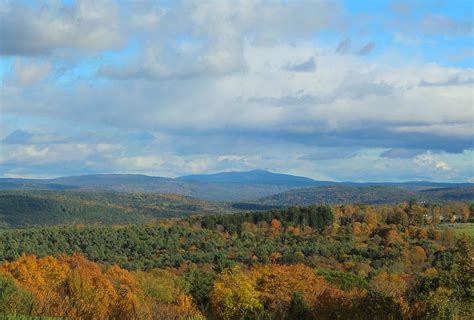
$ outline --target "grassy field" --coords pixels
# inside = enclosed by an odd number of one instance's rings
[[[455,232],[455,233],[457,236],[466,235],[470,237],[474,237],[474,223],[464,223],[462,224],[450,224],[445,227],[450,228]]]

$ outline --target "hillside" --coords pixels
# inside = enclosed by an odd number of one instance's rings
[[[22,179],[4,178],[0,179],[0,190],[69,190],[92,191],[144,192],[149,193],[172,193],[206,200],[239,202],[253,200],[300,188],[326,186],[371,187],[381,186],[415,191],[438,188],[472,187],[474,185],[467,183],[442,183],[419,181],[421,182],[389,183],[384,182],[376,183],[364,183],[319,181],[308,178],[270,172],[262,170],[254,170],[246,172],[227,172],[205,175],[195,175],[171,178],[131,174],[100,174],[64,177],[52,179]]]
[[[227,183],[250,184],[264,184],[269,185],[292,186],[316,186],[334,184],[334,182],[314,180],[306,177],[296,176],[285,174],[275,173],[263,170],[251,170],[253,171],[239,172],[224,172],[212,174],[192,175],[178,177],[177,180],[184,181],[191,181],[207,183]]]
[[[76,192],[54,191],[25,190],[21,191],[0,191],[0,226],[9,227],[19,227],[43,225],[64,224],[78,223],[83,224],[93,223],[112,224],[143,223],[154,219],[187,216],[199,213],[200,214],[221,213],[230,210],[223,205],[208,202],[183,196],[170,194],[132,193],[102,192]]]
[[[353,186],[344,186],[338,185],[313,188],[303,188],[265,197],[258,199],[255,203],[259,205],[287,206],[294,205],[325,204],[344,204],[348,203],[371,204],[379,204],[394,203],[412,200],[436,202],[453,201],[474,201],[474,187],[466,188],[456,188],[434,189],[420,191],[408,190],[394,187],[378,186],[359,187]],[[235,207],[243,207],[241,205]]]
[[[443,188],[423,190],[420,193],[430,198],[434,199],[438,199],[441,201],[474,201],[474,187],[463,187],[459,188]]]
[[[206,200],[221,201],[239,201],[247,199],[253,199],[297,188],[293,185],[257,184],[213,183],[209,183],[193,181],[185,181],[169,178],[155,177],[140,175],[108,174],[102,174],[100,175],[89,175],[66,177],[54,179],[14,179],[8,178],[0,179],[0,190],[62,190],[103,191],[134,192],[159,193],[169,193],[192,197]]]

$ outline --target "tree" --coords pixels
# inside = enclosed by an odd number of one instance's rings
[[[425,262],[427,258],[425,250],[420,246],[414,246],[411,252],[410,257],[411,262],[416,265],[419,265]]]
[[[275,232],[279,232],[281,228],[281,222],[277,219],[272,219],[271,224],[271,226]]]
[[[437,205],[435,205],[432,209],[432,221],[435,225],[436,224],[440,223],[441,219],[441,210],[439,206]]]
[[[219,319],[229,320],[238,319],[252,318],[262,310],[262,306],[259,300],[259,294],[255,288],[253,281],[237,267],[233,267],[224,271],[217,276],[210,294],[210,298],[213,311]]]
[[[455,267],[453,272],[454,288],[457,299],[464,305],[471,306],[474,311],[474,263],[472,246],[472,242],[467,238],[464,237],[457,240],[455,250],[454,261],[455,259]]]
[[[469,221],[470,215],[470,210],[468,205],[464,203],[461,203],[460,206],[460,210],[462,222],[467,223]]]
[[[406,291],[408,287],[408,280],[406,276],[402,274],[396,274],[384,272],[379,272],[370,282],[369,287],[375,291],[394,298],[400,298],[404,296]]]
[[[291,300],[289,305],[287,314],[286,319],[290,320],[293,319],[297,319],[302,320],[311,319],[311,309],[304,299],[303,295],[301,291],[297,291],[292,293]]]
[[[297,264],[293,265],[267,265],[255,267],[251,270],[251,276],[254,280],[256,284],[256,290],[259,292],[260,300],[265,307],[271,314],[275,318],[279,319],[286,318],[292,301],[294,298],[294,292],[298,292],[301,297],[307,304],[311,304],[327,287],[327,285],[323,278],[316,276],[314,270],[302,264]]]

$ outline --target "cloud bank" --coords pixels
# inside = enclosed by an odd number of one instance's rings
[[[51,176],[103,172],[130,172],[170,176],[192,173],[262,168],[324,179],[368,181],[421,179],[463,181],[473,178],[473,69],[457,61],[428,56],[421,43],[429,40],[445,50],[445,40],[460,48],[472,34],[472,26],[455,12],[450,16],[434,15],[427,7],[421,16],[412,18],[409,7],[388,7],[380,15],[403,15],[415,29],[407,29],[394,23],[383,23],[367,32],[367,25],[378,21],[363,20],[343,2],[185,1],[161,4],[153,2],[123,3],[92,1],[77,1],[71,4],[54,2],[35,5],[6,2],[0,6],[1,36],[0,53],[3,57],[2,88],[0,92],[1,120],[0,164],[3,176]],[[414,33],[420,40],[400,49],[400,39]],[[435,28],[442,23],[443,31]]]

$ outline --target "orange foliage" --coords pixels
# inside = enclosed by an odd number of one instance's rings
[[[426,261],[427,258],[425,250],[420,246],[414,246],[411,252],[410,259],[413,264],[421,264]]]
[[[96,264],[79,255],[41,258],[23,255],[17,261],[3,263],[0,267],[0,274],[12,277],[18,286],[32,294],[33,302],[29,315],[36,316],[42,316],[65,317],[69,319],[148,319],[177,318],[199,314],[194,308],[191,297],[183,294],[173,303],[163,303],[153,297],[147,297],[143,289],[131,273],[115,265],[105,272]]]
[[[17,282],[19,286],[30,291],[35,300],[31,312],[34,314],[45,314],[53,316],[59,316],[63,307],[60,297],[57,290],[70,271],[69,266],[60,263],[53,257],[46,257],[38,260],[35,256],[30,256],[22,255],[18,260],[11,262],[6,262],[0,266],[1,273],[12,276]]]
[[[316,276],[314,270],[307,266],[300,264],[295,265],[266,265],[253,268],[250,275],[256,284],[256,289],[260,295],[260,299],[263,303],[272,313],[277,315],[277,318],[284,318],[289,306],[294,292],[301,292],[305,300],[309,303],[314,302],[317,298],[327,287],[326,282],[321,278]]]
[[[387,231],[384,238],[387,245],[393,244],[396,243],[400,243],[402,240],[401,236],[399,234],[396,230],[392,229],[391,229]]]
[[[405,293],[408,288],[409,279],[406,275],[402,274],[396,274],[384,272],[381,272],[372,279],[370,283],[370,287],[376,291],[380,292],[388,296],[396,298],[401,298]]]
[[[280,231],[281,227],[281,222],[277,219],[272,219],[271,223],[271,227],[276,231]]]

